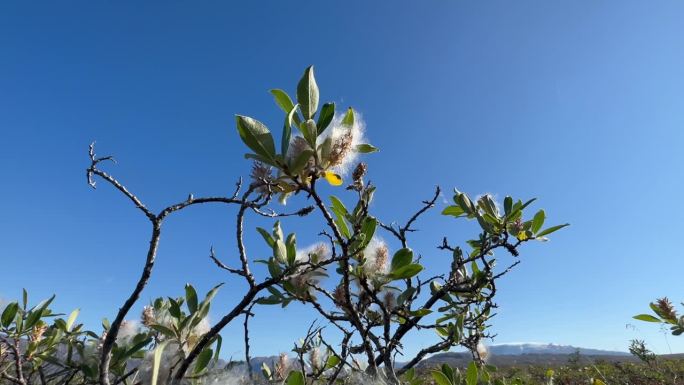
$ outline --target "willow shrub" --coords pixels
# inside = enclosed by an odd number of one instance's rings
[[[284,114],[281,131],[276,138],[264,122],[240,114],[234,120],[239,136],[250,151],[244,156],[253,161],[249,185],[240,182],[231,196],[189,197],[155,212],[118,179],[101,167],[113,157],[98,157],[92,144],[89,149],[90,165],[86,171],[90,187],[101,181],[119,191],[150,223],[150,238],[139,278],[110,323],[106,319],[101,333],[84,330],[76,321],[77,311],[63,320],[49,309],[51,299],[29,308],[26,300],[7,304],[0,317],[0,373],[3,382],[19,384],[74,384],[201,383],[218,378],[228,370],[218,366],[224,326],[240,320],[244,326],[245,382],[286,383],[290,385],[345,383],[368,377],[376,381],[416,385],[421,382],[413,368],[427,355],[461,346],[472,352],[473,362],[464,373],[445,367],[434,373],[434,380],[443,385],[501,382],[489,374],[494,369],[485,365],[489,321],[494,314],[497,281],[519,264],[520,247],[527,242],[547,240],[547,236],[567,225],[547,226],[544,209],[528,214],[534,199],[525,201],[506,196],[501,203],[488,194],[474,198],[454,188],[453,199],[440,213],[456,220],[472,220],[476,225],[473,237],[457,245],[444,236],[437,249],[449,256],[430,265],[441,265],[437,274],[426,275],[421,255],[431,255],[410,248],[415,224],[435,206],[442,192],[439,188],[400,224],[375,215],[372,204],[376,187],[366,180],[370,167],[358,158],[379,150],[364,139],[364,124],[353,107],[338,111],[335,103],[321,103],[313,67],[307,68],[297,86],[295,101],[284,90],[270,90]],[[220,317],[211,325],[207,316],[218,285],[201,300],[192,285],[187,285],[183,296],[159,298],[144,308],[139,322],[131,322],[130,312],[153,276],[164,221],[177,212],[202,204],[224,204],[236,207],[237,260],[224,262],[211,250],[210,257],[217,267],[245,282],[230,289],[236,302],[218,311]],[[249,340],[249,320],[258,314],[260,306],[290,306],[295,302],[309,307],[320,316],[293,348],[294,360],[284,353],[275,365],[263,365],[260,373],[252,373]],[[278,218],[287,216],[316,222],[321,242],[301,247],[296,234],[286,232]],[[413,357],[404,357],[403,340],[412,333],[423,333],[425,342]],[[246,229],[245,220],[250,214],[274,219],[272,229]],[[264,260],[248,255],[246,243],[263,242],[273,252]],[[298,193],[309,205],[285,212],[283,203]],[[264,264],[267,269],[254,269],[254,263]]]

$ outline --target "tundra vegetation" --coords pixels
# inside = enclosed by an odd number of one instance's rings
[[[142,265],[136,285],[131,288],[111,322],[105,319],[100,332],[88,330],[78,320],[78,310],[67,315],[54,313],[50,306],[54,297],[33,305],[25,290],[21,300],[7,304],[0,314],[0,382],[4,384],[100,384],[158,384],[265,383],[293,385],[371,383],[456,385],[546,383],[564,383],[565,368],[531,370],[526,374],[508,373],[486,364],[487,352],[484,342],[490,337],[489,324],[495,314],[497,282],[519,264],[520,249],[528,242],[541,241],[568,224],[547,226],[544,209],[530,212],[534,199],[522,200],[507,196],[499,203],[488,193],[475,198],[454,188],[452,201],[440,213],[455,220],[473,220],[473,237],[455,242],[444,236],[437,246],[437,253],[445,254],[429,264],[442,266],[437,274],[425,274],[423,259],[436,253],[411,249],[411,238],[424,214],[435,208],[442,193],[439,187],[402,221],[373,214],[375,186],[368,179],[370,168],[361,157],[379,150],[364,139],[364,124],[354,108],[338,109],[334,103],[320,103],[313,67],[307,68],[298,84],[294,101],[283,89],[270,90],[284,115],[278,145],[270,128],[255,118],[239,115],[234,119],[238,135],[249,150],[245,156],[252,164],[248,182],[238,181],[233,194],[204,197],[192,196],[156,211],[102,166],[114,160],[111,156],[97,157],[93,143],[88,150],[87,183],[94,188],[100,183],[116,189],[149,221],[150,235],[147,251],[141,253]],[[213,311],[221,315],[211,324],[208,319],[212,301],[221,289],[220,283],[202,297],[190,283],[173,296],[152,300],[139,317],[131,312],[153,275],[164,222],[176,212],[211,203],[235,206],[236,261],[225,261],[210,249],[210,258],[218,269],[245,282],[242,286],[229,288],[233,292],[244,289],[231,306]],[[311,307],[320,317],[295,344],[292,354],[282,354],[278,361],[253,372],[250,358],[249,320],[264,306],[288,306],[295,303]],[[244,364],[221,364],[222,330],[230,323],[243,324]],[[465,369],[446,366],[432,370],[417,366],[426,356],[458,347],[466,348],[473,360]],[[303,246],[280,223],[282,217],[293,217],[319,225],[319,243]],[[403,343],[413,333],[429,336],[413,357],[406,356]],[[653,307],[658,317],[646,320],[676,324],[680,334],[682,321],[659,305]],[[271,252],[268,258],[248,256],[246,242],[263,242]],[[249,216],[272,218],[272,228],[245,228]],[[611,383],[597,374],[576,371],[584,383]],[[637,344],[633,347],[649,365],[668,365],[659,363]],[[305,206],[292,208],[283,204],[297,194]]]

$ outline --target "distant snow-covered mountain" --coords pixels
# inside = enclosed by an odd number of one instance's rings
[[[569,345],[564,345],[540,343],[505,343],[488,345],[489,355],[489,361],[496,365],[525,364],[545,364],[556,363],[562,364],[567,362],[570,355],[578,351],[584,361],[590,362],[596,359],[621,360],[630,361],[634,359],[629,353],[623,352],[577,347]],[[433,366],[445,363],[455,366],[465,366],[473,359],[469,352],[445,352],[432,355],[421,362],[418,366]],[[262,363],[272,366],[278,360],[278,356],[268,356],[264,357],[252,357],[251,366],[256,373],[260,370]],[[397,367],[403,366],[403,362],[396,362]],[[294,357],[290,357],[295,364]]]
[[[624,355],[629,355],[629,353],[616,351],[612,351],[596,349],[577,347],[569,345],[546,344],[540,343],[511,343],[507,344],[494,344],[487,347],[492,355],[511,355],[534,354],[554,354],[563,355],[572,354],[578,351],[582,355],[594,355],[592,356],[605,355],[615,356]]]
[[[578,352],[581,356],[577,358],[582,362],[592,362],[596,360],[619,361],[633,362],[636,358],[625,352],[585,348],[566,345],[535,343],[509,343],[491,345],[487,347],[489,351],[488,362],[496,366],[527,365],[549,365],[553,364],[560,365],[567,363],[574,353]],[[430,356],[422,361],[418,366],[429,367],[444,364],[460,367],[467,365],[472,359],[471,354],[467,352],[445,352]]]

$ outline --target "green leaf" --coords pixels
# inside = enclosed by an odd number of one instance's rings
[[[327,360],[326,362],[325,369],[326,370],[330,369],[336,366],[340,363],[340,360],[338,356],[334,355],[330,355]]]
[[[468,196],[464,193],[460,193],[456,195],[456,200],[458,204],[464,211],[466,213],[470,216],[475,214],[475,209],[472,202]]]
[[[542,237],[546,235],[550,234],[562,228],[569,226],[569,224],[562,224],[564,225],[559,225],[548,228],[544,230],[537,234],[536,233],[536,237]]]
[[[151,385],[157,385],[159,370],[161,362],[163,351],[167,345],[171,340],[165,340],[158,345],[154,351],[153,362]]]
[[[33,327],[39,321],[43,314],[43,313],[54,299],[56,295],[54,295],[48,299],[43,301],[39,304],[34,307],[32,311],[30,311],[26,319],[25,326],[24,324],[25,329],[29,329]]]
[[[399,269],[408,265],[412,262],[413,258],[413,252],[409,247],[400,249],[393,255],[391,263],[391,272],[395,272]]]
[[[304,119],[312,119],[318,107],[319,99],[319,90],[314,75],[314,70],[313,66],[309,66],[305,71],[297,86],[297,100],[300,106]]]
[[[294,107],[291,112],[286,115],[284,124],[283,125],[283,130],[281,140],[281,153],[283,157],[287,156],[288,151],[291,138],[292,115],[295,111]]]
[[[469,365],[467,369],[466,376],[466,384],[469,385],[477,385],[478,375],[478,370],[477,366],[474,361],[469,363]]]
[[[0,321],[4,327],[9,327],[16,315],[19,307],[17,302],[12,302],[6,306],[0,318]]]
[[[275,146],[272,135],[267,127],[262,123],[255,119],[246,116],[236,115],[236,121],[237,129],[240,136],[244,143],[257,154],[267,159],[273,160],[275,156]]]
[[[185,284],[186,299],[187,305],[189,310],[191,314],[196,312],[198,307],[198,301],[197,294],[193,286],[189,284]]]
[[[287,248],[285,244],[282,240],[278,239],[277,239],[274,244],[273,249],[274,256],[278,261],[282,263],[286,263],[287,261]]]
[[[268,365],[264,362],[263,362],[261,366],[261,370],[264,377],[268,380],[272,379],[271,378],[271,371]]]
[[[352,127],[354,125],[355,119],[355,115],[354,110],[350,107],[345,114],[345,115],[342,120],[341,124],[348,127]]]
[[[287,261],[289,265],[293,265],[296,259],[296,237],[295,233],[292,233],[288,235],[288,236],[285,243],[287,252]]]
[[[216,346],[213,359],[217,363],[220,356],[220,353],[222,345],[222,340],[223,340],[220,334],[216,336]]]
[[[533,234],[536,234],[541,228],[542,227],[546,217],[543,209],[537,212],[533,218],[530,230],[531,230]]]
[[[169,309],[169,314],[175,318],[179,319],[181,317],[181,313],[180,304],[174,299],[170,297],[169,298],[168,297],[170,304]]]
[[[66,322],[65,329],[67,331],[71,331],[71,329],[78,315],[79,315],[80,309],[74,309],[70,314]]]
[[[641,314],[633,317],[634,319],[642,321],[659,323],[663,322],[662,320],[658,318],[648,314]]]
[[[335,109],[335,103],[325,103],[322,107],[318,119],[317,123],[318,131],[318,135],[321,135],[329,125],[334,117]]]
[[[334,222],[341,233],[347,238],[351,238],[351,233],[345,219],[349,214],[346,208],[342,202],[337,198],[335,196],[331,196],[330,198],[332,202],[331,208],[335,216]]]
[[[343,217],[341,215],[337,215],[337,213],[336,212],[336,217],[334,221],[336,225],[342,234],[343,235],[347,238],[351,238],[351,233],[347,224]]]
[[[356,151],[360,153],[372,153],[377,152],[380,150],[378,148],[372,145],[363,143],[364,144],[358,144],[356,147]]]
[[[298,127],[300,131],[304,137],[311,148],[316,148],[317,128],[315,122],[311,119],[301,123]]]
[[[176,333],[171,329],[163,325],[157,324],[150,324],[149,327],[154,330],[170,338],[174,338],[176,337]]]
[[[271,89],[270,92],[274,97],[276,104],[287,114],[291,112],[294,108],[294,104],[288,94],[284,91],[280,89]]]
[[[432,377],[437,385],[453,385],[446,375],[443,372],[439,371],[435,371],[431,372]]]
[[[213,355],[213,350],[209,348],[205,348],[197,357],[195,364],[194,371],[193,369],[194,374],[198,374],[204,370],[207,366],[211,359]]]
[[[400,306],[404,304],[407,300],[413,296],[417,289],[413,287],[409,287],[397,297],[397,304]]]
[[[485,220],[483,216],[482,216],[478,214],[477,213],[476,218],[481,228],[485,231],[491,234],[496,234],[497,232],[491,224]]]
[[[389,275],[393,279],[407,279],[413,277],[419,273],[423,270],[423,266],[419,264],[409,264],[394,271]]]
[[[305,380],[303,375],[301,371],[291,371],[288,376],[286,381],[286,385],[305,385]]]
[[[264,229],[259,227],[256,228],[256,229],[261,235],[268,245],[272,248],[274,243],[274,241],[270,233]]]
[[[284,240],[284,233],[281,226],[280,221],[276,221],[273,226],[272,231],[273,236],[275,240]]]
[[[274,278],[278,276],[282,273],[282,270],[277,261],[275,258],[270,258],[268,264],[269,273],[272,275],[270,276]]]
[[[330,198],[332,205],[333,210],[337,210],[338,211],[346,217],[349,216],[348,210],[340,199],[333,195],[331,195]]]
[[[454,378],[454,373],[453,369],[447,364],[445,363],[441,365],[441,370],[450,381],[451,383],[455,383]]]
[[[278,165],[275,159],[269,158],[260,155],[249,153],[245,153],[247,154],[244,154],[245,159],[252,159],[260,162],[264,164],[277,167]]]
[[[361,233],[364,234],[364,238],[363,242],[359,246],[360,249],[364,249],[368,244],[371,240],[374,235],[377,225],[377,220],[372,217],[366,217],[362,223],[361,229]]]
[[[513,200],[512,197],[508,196],[506,196],[504,200],[504,211],[506,215],[509,215],[512,209],[513,204]]]
[[[149,338],[144,338],[126,351],[123,357],[122,356],[123,360],[127,359],[135,354],[141,350],[152,341],[152,337],[147,337]],[[145,336],[145,334],[140,334],[137,336]]]
[[[423,317],[432,313],[432,310],[423,308],[424,309],[420,309],[413,311],[412,311],[409,313],[413,316]]]
[[[212,289],[208,291],[202,303],[202,305],[207,304],[209,304],[213,298],[214,298],[221,286],[223,286],[223,283],[220,283],[212,288]]]
[[[443,215],[447,215],[457,217],[463,216],[466,212],[460,206],[452,205],[447,207],[443,210],[441,214]]]
[[[279,304],[283,301],[280,297],[270,296],[268,297],[261,298],[256,301],[257,304],[264,305],[274,305]]]

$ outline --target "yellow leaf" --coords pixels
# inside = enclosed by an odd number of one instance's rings
[[[340,186],[343,182],[341,176],[330,171],[325,171],[324,174],[324,178],[333,186]]]
[[[593,384],[596,385],[606,385],[602,380],[598,379],[594,379]]]

